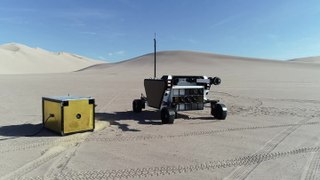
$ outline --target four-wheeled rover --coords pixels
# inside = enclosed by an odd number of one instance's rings
[[[133,111],[137,113],[143,111],[141,110],[145,108],[146,104],[150,107],[152,107],[160,110],[161,114],[161,119],[163,124],[172,124],[177,116],[177,111],[203,110],[205,104],[210,103],[211,107],[211,113],[216,119],[223,120],[227,117],[227,107],[223,104],[219,103],[219,100],[209,100],[207,97],[212,84],[214,85],[218,85],[221,83],[221,79],[218,77],[196,76],[165,75],[160,79],[145,79],[144,84],[146,96],[142,94],[140,99],[135,99],[132,104]]]

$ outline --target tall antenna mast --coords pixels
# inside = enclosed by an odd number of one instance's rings
[[[154,79],[156,79],[156,32],[154,35]]]

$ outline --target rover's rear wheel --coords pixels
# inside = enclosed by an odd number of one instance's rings
[[[143,101],[140,99],[135,99],[132,104],[133,109],[134,110],[132,111],[137,113],[142,111],[143,105]]]
[[[172,109],[165,107],[163,108],[162,108],[161,112],[161,116],[162,124],[172,124],[174,123],[175,115],[175,111]]]
[[[178,113],[175,107],[174,109],[175,115],[175,119],[179,118],[178,117]]]
[[[217,104],[212,104],[211,107],[211,114],[217,119],[221,120],[225,120],[227,115],[227,109],[225,105],[224,104],[216,103]]]

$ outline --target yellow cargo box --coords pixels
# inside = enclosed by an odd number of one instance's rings
[[[57,97],[43,97],[42,100],[43,125],[50,130],[54,131],[62,135],[80,132],[93,131],[95,127],[95,101],[92,97],[61,96]]]

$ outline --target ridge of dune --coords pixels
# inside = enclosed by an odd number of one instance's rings
[[[298,58],[288,60],[292,62],[303,63],[313,63],[320,64],[320,56],[311,56],[313,57]]]
[[[214,66],[222,69],[226,69],[236,67],[250,70],[250,68],[253,68],[278,67],[280,68],[285,66],[298,67],[308,67],[316,65],[320,65],[320,59],[318,60],[316,59],[318,58],[307,60],[314,63],[295,63],[295,61],[287,60],[287,61],[272,59],[267,59],[248,57],[233,56],[229,55],[216,54],[204,52],[178,50],[174,51],[163,51],[157,52],[157,69],[161,70],[164,72],[174,72],[178,70],[176,69],[183,68],[187,72],[195,72],[197,68],[200,73],[202,68],[206,68]],[[154,55],[153,53],[149,53],[144,55],[133,58],[115,63],[101,64],[94,65],[80,70],[81,71],[103,71],[106,69],[114,69],[114,71],[153,71]]]
[[[216,60],[233,60],[254,61],[258,60],[265,61],[278,61],[276,60],[268,59],[256,58],[248,57],[244,57],[228,55],[209,53],[205,52],[189,51],[180,50],[177,50],[173,51],[163,51],[157,52],[157,58],[160,58],[160,60],[164,61],[168,60],[173,61],[177,61],[190,62],[200,60],[211,60],[209,61]],[[127,60],[121,62],[119,63],[123,63],[131,61],[143,61],[147,59],[153,58],[154,54],[153,53],[149,53],[138,57]]]
[[[26,45],[15,43],[9,43],[0,45],[0,74],[27,74],[50,73],[56,73],[71,72],[88,67],[93,65],[106,63],[105,62],[92,59],[74,54],[63,52],[51,52],[44,49],[38,48],[33,48]]]
[[[178,66],[183,64],[193,66],[191,65],[201,66],[212,65],[212,63],[217,65],[221,65],[227,63],[229,64],[245,62],[252,63],[284,63],[277,60],[267,59],[263,59],[246,57],[242,57],[226,55],[216,54],[203,52],[189,51],[177,50],[175,51],[163,51],[157,52],[157,65],[164,67],[168,66],[169,68],[171,67]],[[144,55],[133,58],[119,62],[115,63],[107,64],[99,64],[82,69],[83,70],[95,70],[109,68],[114,66],[133,67],[140,67],[153,66],[154,53],[149,53]]]

